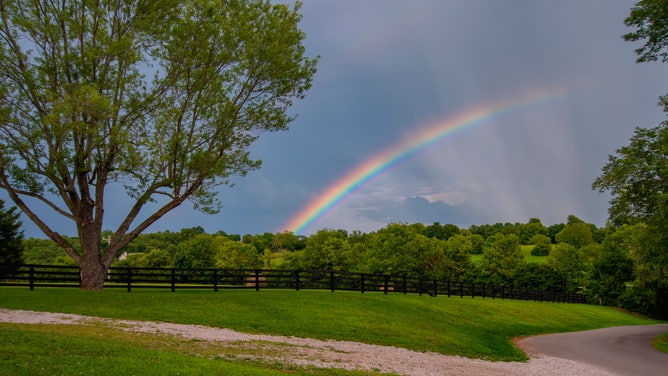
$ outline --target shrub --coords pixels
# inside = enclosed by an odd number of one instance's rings
[[[650,316],[654,316],[656,311],[655,298],[655,292],[649,289],[638,287],[631,287],[626,289],[619,298],[621,307],[630,311]]]
[[[530,251],[532,256],[545,256],[549,255],[549,254],[552,249],[551,239],[549,237],[542,235],[535,235],[531,240],[531,244],[534,244],[534,248]]]
[[[541,244],[536,244],[532,250],[531,251],[531,255],[534,256],[548,256],[552,248],[552,244],[548,244],[540,243]]]

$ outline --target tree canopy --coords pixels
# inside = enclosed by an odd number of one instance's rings
[[[622,285],[630,276],[634,259],[641,287],[653,295],[655,309],[660,316],[668,315],[668,236],[666,232],[668,225],[668,122],[664,122],[653,128],[636,128],[629,145],[619,148],[602,169],[602,174],[593,182],[593,188],[601,192],[610,192],[612,196],[609,208],[609,220],[617,227],[627,224],[647,225],[647,230],[641,231],[642,226],[635,227],[633,233],[643,238],[634,245],[629,242],[617,242],[604,248],[607,259],[596,264],[599,276],[606,276],[609,281],[605,288]],[[640,0],[631,10],[630,14],[625,20],[626,25],[635,28],[632,32],[625,34],[624,40],[645,43],[635,50],[638,62],[668,61],[668,3],[664,0]],[[668,114],[668,96],[658,98],[664,112]],[[629,273],[618,275],[609,271],[622,268]],[[622,299],[621,293],[613,298]],[[638,247],[640,242],[646,247]]]
[[[0,186],[23,212],[50,238],[65,250],[80,266],[83,288],[100,288],[108,265],[125,245],[165,214],[189,199],[198,210],[214,214],[220,207],[216,187],[230,183],[230,178],[260,167],[260,161],[251,158],[248,149],[263,131],[284,130],[294,117],[287,113],[294,100],[302,98],[310,87],[317,60],[306,57],[302,41],[306,35],[298,28],[300,3],[290,7],[261,0],[161,1],[132,0],[88,1],[0,1],[0,71]],[[108,190],[122,186],[133,204],[115,229],[106,249],[100,250]],[[50,227],[44,208],[75,224],[82,251]]]

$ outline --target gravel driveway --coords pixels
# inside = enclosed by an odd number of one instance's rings
[[[282,336],[247,334],[227,329],[192,325],[109,319],[69,314],[0,309],[0,322],[11,323],[67,325],[102,325],[110,328],[132,332],[151,333],[220,343],[222,352],[227,347],[260,349],[268,351],[252,351],[252,354],[275,354],[265,356],[249,355],[248,358],[259,358],[269,361],[276,360],[297,365],[345,369],[369,370],[415,376],[432,375],[505,375],[527,376],[531,375],[552,376],[611,376],[615,374],[592,365],[530,352],[531,359],[527,362],[493,362],[439,354],[419,352],[388,346],[382,346],[343,341],[323,340]]]

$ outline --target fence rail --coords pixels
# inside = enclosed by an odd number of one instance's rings
[[[141,288],[190,289],[256,289],[290,289],[299,290],[303,289],[359,291],[363,293],[367,292],[426,294],[432,296],[444,295],[450,297],[492,298],[571,303],[587,303],[583,295],[498,285],[392,275],[357,273],[341,271],[250,269],[196,269],[111,267],[104,284],[104,288],[125,288],[129,293],[133,289]],[[32,265],[22,265],[17,272],[0,278],[0,286],[29,286],[31,291],[36,287],[79,287],[80,281],[79,268],[74,266]]]

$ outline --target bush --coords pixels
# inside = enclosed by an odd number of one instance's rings
[[[626,288],[620,297],[620,306],[627,310],[649,316],[655,316],[656,309],[655,300],[655,292],[646,288],[644,289],[640,287],[629,287],[631,288]]]
[[[531,251],[531,255],[534,256],[548,256],[552,248],[551,244],[542,244],[542,243],[534,246],[534,247]]]
[[[530,251],[532,256],[545,256],[549,255],[549,254],[552,249],[552,245],[551,240],[549,237],[542,235],[535,235],[531,240],[531,244],[534,244],[534,248]]]

